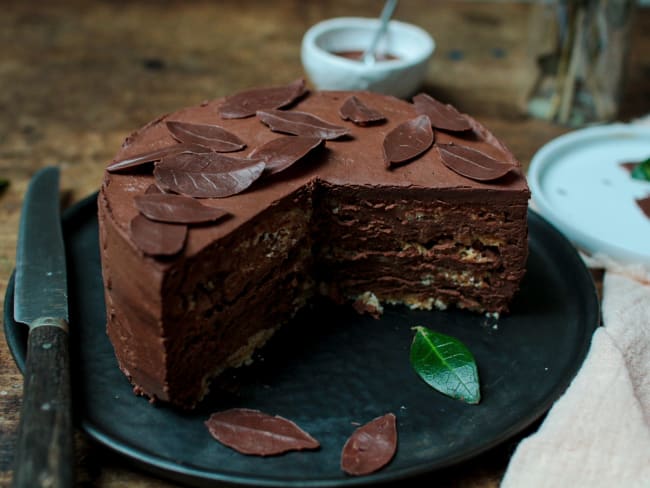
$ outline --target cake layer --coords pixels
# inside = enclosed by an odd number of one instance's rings
[[[106,286],[107,328],[121,368],[135,385],[135,392],[190,408],[205,394],[210,378],[224,369],[245,363],[279,326],[291,318],[317,291],[340,301],[353,301],[357,310],[378,314],[384,304],[401,304],[421,308],[443,308],[453,305],[477,311],[505,312],[523,274],[527,251],[526,209],[529,192],[521,169],[510,152],[477,122],[467,116],[471,129],[462,133],[435,130],[435,145],[456,144],[508,165],[508,173],[492,181],[477,181],[463,176],[442,161],[441,152],[433,146],[405,164],[386,166],[383,141],[402,124],[418,117],[411,103],[371,93],[354,93],[361,102],[385,115],[383,123],[361,126],[340,119],[338,108],[353,93],[319,92],[301,98],[285,111],[302,114],[301,123],[313,115],[345,129],[349,134],[321,144],[288,170],[259,179],[247,190],[222,198],[201,198],[201,205],[220,208],[229,215],[215,223],[191,224],[181,250],[171,256],[155,256],[140,250],[129,225],[141,213],[135,201],[157,183],[150,163],[128,171],[106,173],[99,199],[102,266]],[[117,157],[118,161],[178,144],[165,123],[170,121],[217,125],[237,137],[237,144],[245,147],[235,157],[253,156],[261,146],[280,137],[256,117],[222,118],[218,113],[225,100],[214,100],[161,117],[128,137]]]
[[[410,199],[410,192],[401,192],[399,198],[389,199],[382,190],[347,189],[343,191],[329,188],[321,204],[319,231],[321,236],[314,239],[321,244],[317,252],[321,270],[320,279],[331,284],[328,289],[336,288],[336,294],[352,298],[371,291],[382,302],[407,302],[410,306],[422,308],[445,308],[452,305],[479,311],[504,312],[522,276],[526,258],[526,234],[521,232],[521,221],[526,218],[526,204],[515,199],[507,203],[489,201],[490,194],[475,193],[483,203],[455,203],[463,196],[447,191],[446,200],[425,201],[420,199]],[[401,300],[400,296],[409,296],[408,300]]]
[[[190,267],[179,287],[168,283],[167,314],[163,311],[165,328],[169,342],[169,371],[170,397],[180,404],[192,405],[206,393],[209,379],[226,368],[240,366],[248,361],[254,350],[262,346],[277,328],[291,318],[313,294],[311,243],[309,229],[309,213],[297,207],[282,205],[268,209],[262,221],[241,231],[240,240],[229,249],[218,246],[202,251],[197,258],[197,269]],[[205,266],[220,262],[223,266]]]

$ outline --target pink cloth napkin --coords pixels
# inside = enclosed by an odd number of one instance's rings
[[[599,327],[593,335],[590,349],[583,365],[566,392],[554,404],[537,432],[521,442],[514,453],[501,484],[501,488],[524,487],[650,487],[650,267],[622,265],[602,256],[585,258],[589,266],[605,267],[602,305],[603,327]]]

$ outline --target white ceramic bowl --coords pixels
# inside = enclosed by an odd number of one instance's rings
[[[389,22],[388,29],[378,47],[378,52],[388,53],[398,58],[379,61],[367,66],[363,61],[346,58],[333,53],[354,51],[363,52],[370,44],[373,36],[379,25],[379,19],[351,17],[342,17],[327,20],[314,25],[304,35],[301,48],[301,58],[305,72],[317,89],[324,90],[368,90],[405,98],[416,93],[426,76],[429,61],[435,49],[435,42],[427,32],[417,26],[393,20]]]

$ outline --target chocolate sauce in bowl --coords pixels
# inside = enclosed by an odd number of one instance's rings
[[[341,57],[357,61],[361,61],[363,56],[364,52],[360,50],[351,50],[349,51],[333,51],[332,54]],[[376,61],[386,61],[399,60],[399,57],[389,53],[377,53],[376,57]]]

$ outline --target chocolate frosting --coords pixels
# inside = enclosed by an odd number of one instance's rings
[[[339,120],[338,109],[349,96],[354,95],[366,105],[381,108],[387,119],[385,125],[360,127],[348,122],[350,137],[327,142],[326,151],[317,164],[301,165],[304,171],[282,173],[281,183],[257,185],[254,189],[219,200],[219,207],[234,216],[217,226],[204,226],[190,229],[184,252],[185,256],[191,256],[220,237],[225,236],[266,209],[269,205],[314,180],[320,180],[335,185],[347,185],[363,187],[384,187],[388,190],[401,188],[422,189],[424,193],[437,188],[446,198],[454,198],[467,202],[482,202],[488,195],[491,200],[505,202],[526,202],[529,196],[529,190],[521,169],[510,152],[476,121],[468,136],[442,132],[437,133],[436,144],[457,143],[478,150],[496,159],[513,161],[515,166],[507,178],[492,182],[477,182],[459,175],[444,165],[437,151],[429,150],[410,163],[387,172],[384,164],[383,143],[385,136],[401,124],[418,116],[413,104],[383,95],[366,92],[315,92],[300,100],[292,110],[313,114],[325,120]],[[225,101],[215,100],[205,104],[184,109],[162,118],[131,135],[117,155],[116,161],[178,144],[166,128],[165,121],[173,120],[208,124],[218,122],[226,130],[236,135],[252,150],[278,137],[273,131],[267,130],[254,118],[219,120],[218,109]],[[116,172],[106,173],[102,190],[109,213],[100,215],[100,219],[110,217],[117,227],[122,229],[127,240],[132,241],[128,229],[129,223],[138,213],[133,197],[143,193],[154,180],[151,174]]]

